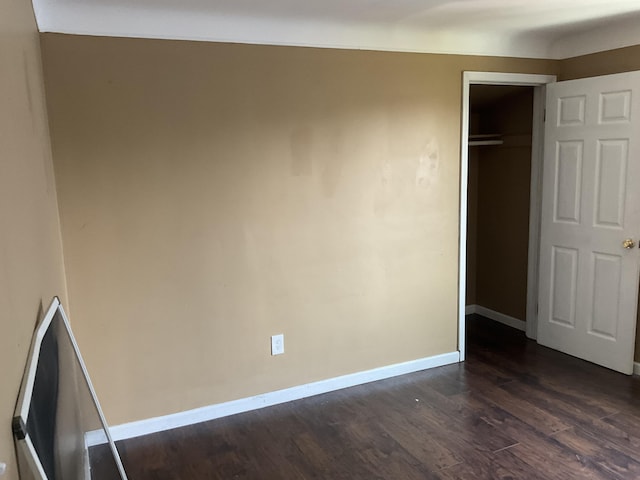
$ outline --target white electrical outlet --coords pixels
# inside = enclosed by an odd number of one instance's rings
[[[271,338],[271,354],[274,355],[279,355],[284,353],[284,336],[283,334],[279,334],[277,335],[273,335]]]
[[[0,476],[4,475],[6,471],[7,466],[6,463],[0,462]]]

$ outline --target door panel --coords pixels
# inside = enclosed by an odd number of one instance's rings
[[[619,296],[621,273],[621,262],[622,260],[620,256],[597,253],[593,253],[593,286],[592,291],[593,305],[589,333],[603,336],[605,338],[615,341],[617,336],[617,329],[619,317],[618,312]]]
[[[557,222],[579,223],[581,198],[582,157],[583,145],[581,141],[566,141],[557,143],[556,162],[555,201],[555,216],[554,220]]]
[[[547,118],[545,128],[545,155],[543,171],[543,189],[540,254],[538,343],[628,374],[632,373],[637,308],[640,253],[637,243],[640,238],[640,146],[637,132],[640,126],[640,84],[640,71],[550,84],[547,88]],[[634,249],[623,248],[623,242],[628,237],[636,242]]]
[[[626,195],[626,170],[628,158],[628,140],[600,140],[598,144],[596,172],[596,212],[595,225],[601,227],[610,227],[621,229],[623,225],[624,206]]]
[[[575,310],[576,304],[575,299],[577,284],[577,265],[578,251],[575,249],[571,249],[554,246],[552,248],[553,261],[552,282],[552,306],[553,304],[551,319],[555,323],[573,328],[575,324]]]

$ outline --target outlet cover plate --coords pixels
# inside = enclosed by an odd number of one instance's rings
[[[273,335],[271,338],[271,354],[274,355],[279,355],[284,353],[284,335],[282,334],[276,334],[278,335]]]

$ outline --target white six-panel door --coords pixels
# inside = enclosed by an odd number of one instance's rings
[[[638,245],[640,238],[640,71],[548,84],[547,92],[539,280],[538,343],[627,374],[632,373],[635,337],[640,256]],[[631,239],[636,245],[625,244],[625,239]]]

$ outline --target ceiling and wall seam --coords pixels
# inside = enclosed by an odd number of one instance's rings
[[[402,0],[390,6],[378,1],[354,0],[347,5],[336,0],[299,3],[292,0],[272,0],[268,5],[257,0],[239,0],[234,2],[191,0],[175,1],[89,0],[80,3],[73,0],[32,0],[40,32],[122,37],[349,49],[552,59],[563,59],[596,52],[640,44],[640,6],[636,0],[589,0],[576,5],[575,0],[542,0],[538,2],[511,0],[507,3],[486,0],[464,1],[456,0]]]

